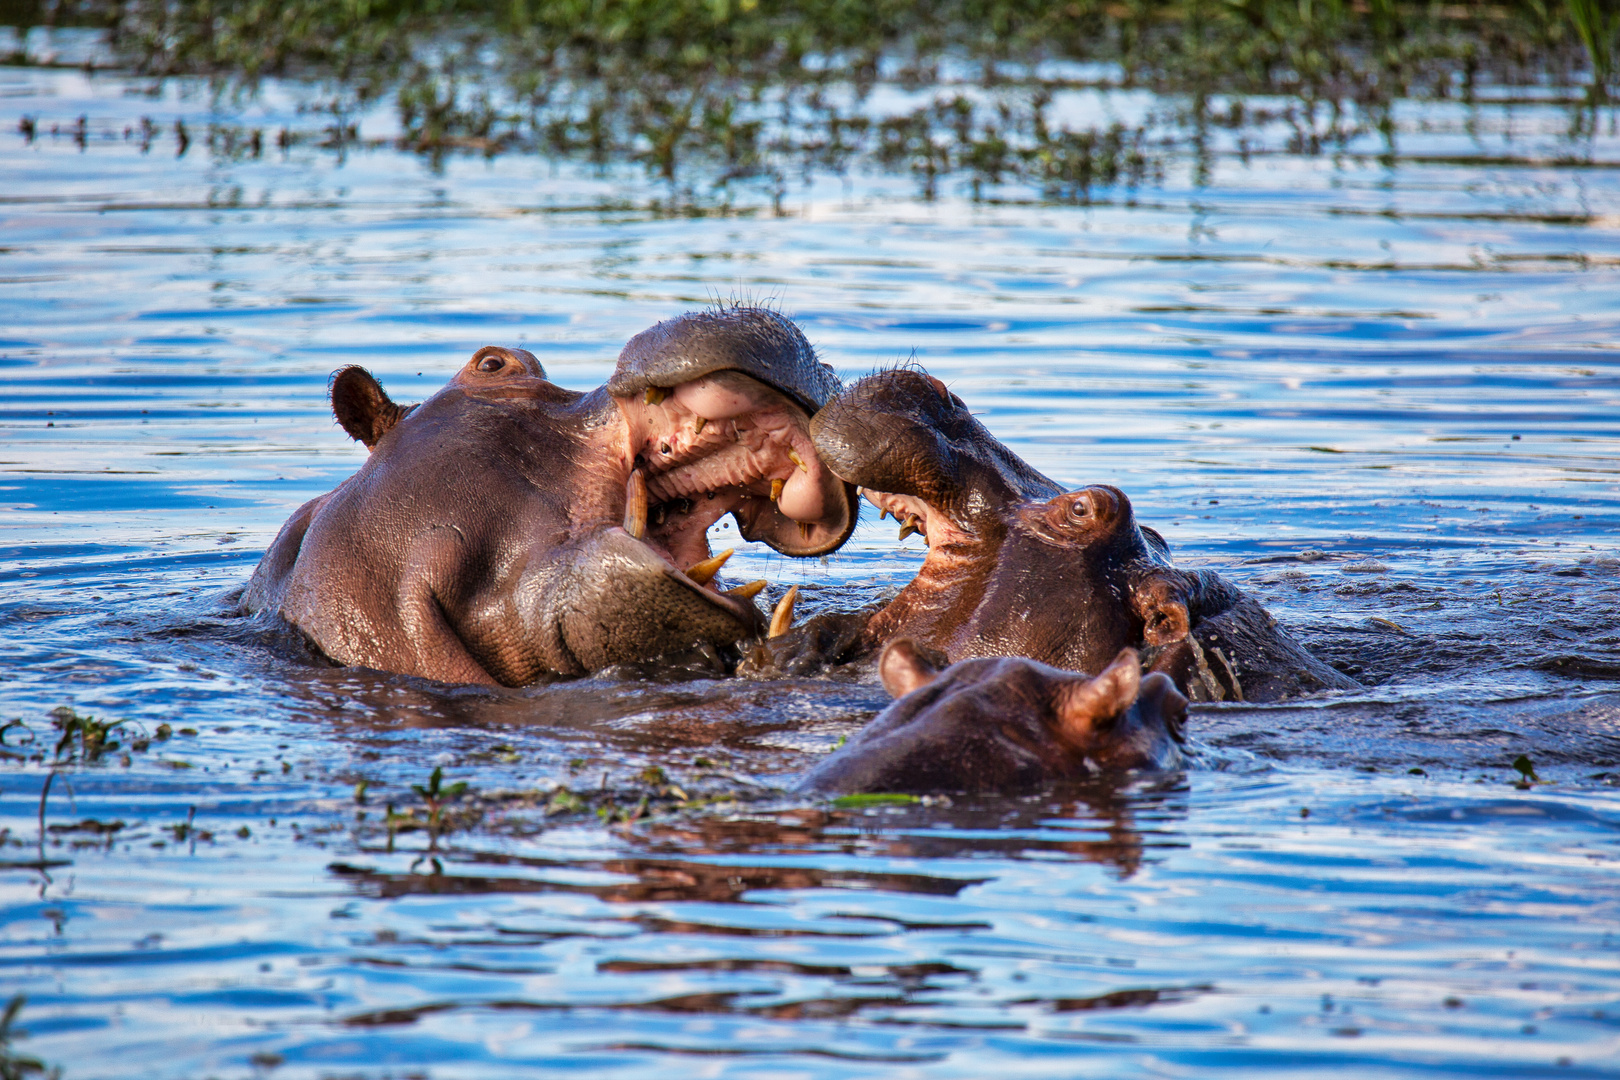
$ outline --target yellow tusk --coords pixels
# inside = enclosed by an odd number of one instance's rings
[[[794,585],[786,592],[778,602],[773,612],[767,636],[773,638],[787,632],[792,626],[794,608],[799,594],[800,586]]]
[[[734,553],[736,549],[728,549],[709,558],[698,562],[687,568],[685,572],[687,576],[699,585],[707,585]]]
[[[626,506],[623,524],[624,530],[636,539],[641,540],[646,537],[648,510],[648,494],[644,473],[639,469],[634,469],[628,479],[626,491]]]
[[[645,389],[644,400],[647,405],[659,405],[664,401],[668,393],[665,389],[654,386],[650,386]]]
[[[880,516],[879,520],[882,521],[887,519],[889,515],[888,509],[884,508],[880,508]]]
[[[922,532],[920,525],[918,516],[913,514],[908,516],[899,531],[898,540],[902,541],[912,534]]]
[[[770,497],[773,502],[779,501],[785,486],[785,481],[773,478],[771,482],[771,493]]]
[[[811,539],[813,528],[812,524],[808,522],[798,522],[799,530],[802,540],[807,541]]]
[[[765,579],[760,579],[727,591],[723,595],[743,600],[750,600],[766,588],[768,583]]]
[[[707,417],[697,416],[694,426],[694,434],[698,434],[702,432],[707,422]]]
[[[795,450],[789,449],[788,456],[793,463],[799,468],[801,472],[808,474],[808,468],[803,460]]]

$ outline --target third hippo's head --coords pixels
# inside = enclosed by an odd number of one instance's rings
[[[1163,538],[1137,524],[1130,501],[1120,489],[1099,484],[1067,492],[1000,444],[942,382],[916,369],[896,369],[864,378],[816,415],[811,428],[820,457],[839,477],[863,487],[869,500],[900,522],[902,536],[919,531],[930,548],[920,574],[867,628],[871,646],[905,636],[938,650],[953,661],[974,656],[1022,656],[1074,670],[1100,671],[1122,648],[1165,646],[1186,637],[1201,578],[1170,566]]]
[[[1094,677],[1015,657],[971,659],[942,668],[907,638],[888,644],[878,664],[884,685],[898,700],[805,777],[800,787],[817,792],[1021,793],[1052,783],[1110,773],[1174,768],[1182,763],[1187,700],[1162,673],[1142,677],[1137,653],[1126,648]]]

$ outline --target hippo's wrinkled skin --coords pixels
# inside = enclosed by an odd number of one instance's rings
[[[368,373],[351,366],[333,376],[332,407],[346,430],[372,450],[363,468],[333,491],[306,504],[287,522],[256,570],[242,599],[245,610],[284,618],[334,661],[454,682],[524,685],[548,673],[576,674],[707,643],[725,645],[760,632],[762,621],[750,586],[724,594],[714,581],[705,530],[730,512],[744,535],[791,555],[817,555],[845,541],[857,516],[854,489],[820,467],[808,434],[809,416],[840,386],[790,321],[765,309],[730,307],[669,320],[630,341],[608,386],[583,394],[552,385],[535,357],[522,350],[489,347],[479,351],[446,387],[418,406],[397,407]]]
[[[1022,793],[1053,783],[1109,772],[1174,768],[1181,763],[1187,700],[1162,673],[1142,677],[1140,658],[1126,648],[1094,678],[1020,658],[984,658],[961,661],[940,672],[907,638],[887,645],[878,664],[886,688],[899,699],[803,778],[800,790],[824,793],[889,792],[910,793]]]
[[[825,625],[800,631],[845,650],[841,659],[872,654],[886,642],[906,636],[955,660],[986,656],[1023,656],[1071,670],[1099,671],[1124,647],[1142,648],[1151,670],[1165,671],[1192,699],[1267,701],[1323,689],[1356,687],[1355,682],[1312,657],[1288,637],[1260,605],[1212,572],[1177,569],[1160,534],[1136,523],[1129,499],[1115,487],[1095,486],[1066,492],[999,443],[940,381],[916,369],[896,369],[866,377],[816,414],[811,429],[820,458],[837,476],[863,487],[873,504],[924,536],[930,548],[919,574],[894,600],[841,639]],[[792,648],[787,642],[772,645],[780,655]]]

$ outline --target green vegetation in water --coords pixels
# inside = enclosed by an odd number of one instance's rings
[[[913,175],[927,196],[945,176],[960,176],[978,195],[987,184],[1033,184],[1048,198],[1084,200],[1094,186],[1141,185],[1158,177],[1172,148],[1203,155],[1213,127],[1247,130],[1282,124],[1293,152],[1320,153],[1372,132],[1394,140],[1391,105],[1401,98],[1471,99],[1481,84],[1559,86],[1588,106],[1611,100],[1620,0],[1517,0],[1439,5],[1398,0],[1101,0],[949,0],[943,2],[811,0],[513,0],[497,5],[441,0],[265,3],[261,0],[92,0],[54,5],[0,0],[0,15],[23,26],[50,17],[106,26],[122,60],[141,74],[210,76],[222,95],[246,93],[264,76],[292,77],[323,87],[324,144],[339,148],[357,139],[356,112],[391,99],[409,147],[427,154],[529,150],[608,163],[634,161],[667,181],[707,174],[718,187],[753,179],[781,194],[789,177],[866,166]],[[1079,87],[1148,88],[1173,103],[1141,124],[1072,129],[1055,119],[1057,96]],[[868,103],[879,83],[918,93],[911,111],[880,116]],[[207,135],[214,152],[259,154],[265,140],[224,131]]]
[[[833,807],[840,809],[858,809],[877,806],[922,804],[923,798],[914,795],[893,793],[858,793],[835,798],[832,802]]]
[[[461,798],[468,790],[469,784],[464,781],[443,785],[443,768],[436,765],[426,785],[411,785],[411,790],[423,800],[427,810],[427,825],[430,836],[435,839],[440,835],[444,822],[444,811],[447,804]]]
[[[59,764],[77,760],[83,763],[99,762],[105,754],[118,750],[120,745],[111,735],[128,720],[105,721],[77,714],[71,707],[63,706],[53,710],[51,714],[53,725],[60,733],[54,751],[54,761]]]
[[[1527,754],[1519,754],[1510,765],[1520,775],[1520,779],[1515,785],[1522,789],[1527,789],[1532,785],[1541,781],[1536,773],[1532,761]]]
[[[23,994],[13,996],[0,1014],[0,1080],[22,1080],[33,1077],[46,1077],[50,1080],[57,1080],[61,1075],[60,1068],[49,1068],[39,1059],[15,1053],[11,1045],[14,1040],[26,1037],[27,1032],[16,1027],[15,1022],[27,999]]]

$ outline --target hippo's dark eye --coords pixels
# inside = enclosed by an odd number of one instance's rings
[[[478,365],[478,370],[487,373],[493,373],[501,371],[505,365],[504,360],[498,356],[491,355],[483,358]]]
[[[1076,521],[1083,522],[1091,519],[1091,508],[1088,501],[1084,499],[1076,499],[1070,504],[1069,511],[1070,518]]]

